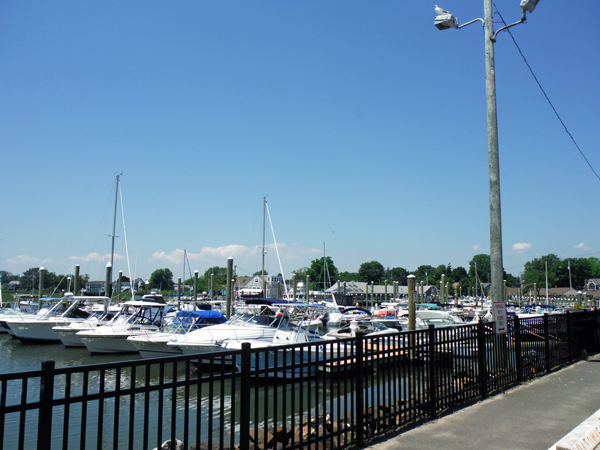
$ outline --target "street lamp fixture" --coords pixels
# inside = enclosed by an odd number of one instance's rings
[[[434,26],[440,30],[444,30],[452,28],[459,29],[463,28],[480,20],[485,27],[485,20],[480,18],[475,19],[461,25],[456,17],[448,11],[441,8],[436,5],[435,7],[436,17],[434,21]],[[521,20],[500,28],[495,32],[491,38],[492,43],[496,41],[496,37],[498,33],[512,27],[520,24],[526,21],[526,12],[532,13],[535,9],[540,0],[522,0],[520,4],[522,11],[522,15]]]
[[[440,30],[443,30],[451,28],[457,28],[459,27],[458,23],[458,19],[451,14],[441,14],[435,17],[434,25]]]
[[[522,16],[521,20],[501,28],[494,33],[493,22],[492,0],[484,0],[484,19],[478,18],[459,26],[458,20],[449,12],[435,5],[436,18],[433,24],[440,30],[452,28],[459,29],[478,21],[483,23],[485,34],[486,99],[487,103],[488,155],[489,171],[490,246],[491,282],[491,295],[492,301],[504,301],[503,288],[503,270],[500,193],[499,172],[498,141],[495,77],[494,43],[499,32],[525,22],[527,12],[532,12],[540,0],[521,0]]]
[[[522,0],[520,4],[520,5],[524,12],[526,11],[530,13],[532,13],[536,7],[540,0]]]

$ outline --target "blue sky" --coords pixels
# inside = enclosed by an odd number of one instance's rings
[[[41,265],[57,274],[70,272],[74,263],[93,278],[102,279],[111,245],[115,176],[121,172],[124,221],[118,216],[115,269],[145,279],[157,268],[169,267],[181,277],[184,248],[194,271],[225,263],[232,256],[239,274],[251,274],[261,268],[262,198],[266,195],[285,276],[323,255],[323,244],[340,271],[357,271],[361,263],[375,259],[387,267],[417,268],[420,264],[466,266],[474,254],[489,252],[488,176],[483,28],[479,25],[441,32],[434,27],[434,3],[378,0],[282,1],[104,1],[0,2],[0,189],[2,193],[0,268],[16,274]],[[495,45],[499,132],[504,263],[507,272],[517,275],[525,262],[552,252],[561,258],[600,255],[598,193],[599,183],[551,110],[506,31]],[[595,170],[600,170],[599,91],[596,87],[600,64],[597,29],[587,1],[542,0],[527,22],[510,30],[552,102]],[[483,16],[483,2],[446,1],[440,4],[464,22]],[[520,19],[519,0],[498,0],[494,3],[508,23]],[[271,274],[281,271],[268,226],[266,268]]]

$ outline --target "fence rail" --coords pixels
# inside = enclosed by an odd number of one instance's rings
[[[44,361],[39,371],[0,375],[0,449],[158,449],[165,440],[181,440],[185,449],[221,450],[339,448],[354,444],[360,445],[377,434],[436,417],[444,412],[571,363],[600,350],[598,312],[592,311],[510,320],[507,335],[494,335],[493,324],[483,323],[447,328],[432,328],[391,335],[369,336],[315,343],[255,349],[244,343],[242,350],[63,368],[56,368],[53,361]]]

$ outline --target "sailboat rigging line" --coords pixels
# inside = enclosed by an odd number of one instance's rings
[[[326,252],[325,247],[325,242],[323,242],[324,254],[323,260],[324,264],[323,263],[324,273],[323,285],[324,283],[323,291],[325,292],[329,284],[330,287],[332,285],[331,280],[327,264]]]
[[[189,278],[192,279],[191,267],[190,264],[189,259],[186,251],[185,256],[185,258],[187,262],[188,268],[188,270]]]
[[[279,254],[276,240],[272,223],[269,208],[268,210],[268,205],[265,200],[266,209],[268,214],[268,215],[274,242],[281,273],[283,278],[285,295],[287,298],[288,291],[286,282],[284,272],[282,268],[280,256]]]
[[[56,292],[60,286],[62,282],[66,277],[71,276],[73,272],[71,267],[71,271],[69,273],[65,273],[60,280],[56,285],[54,288],[54,290],[50,293],[49,297],[53,297],[53,296]],[[69,292],[69,290],[66,291]],[[72,264],[71,265],[72,267]]]
[[[120,200],[121,208],[121,212],[123,225],[123,229],[125,244],[126,254],[128,269],[129,273],[131,298],[134,299],[134,294],[133,281],[130,264],[130,260],[128,250],[128,246],[126,232],[124,213],[123,203],[122,196],[122,189],[119,189]]]
[[[189,278],[192,279],[191,269],[188,257],[187,256],[187,252],[184,248],[183,265],[183,279],[182,279],[184,286],[185,284],[185,278],[186,274],[185,272],[186,264],[186,260],[187,262],[188,268]]]

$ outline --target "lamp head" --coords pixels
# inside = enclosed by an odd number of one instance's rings
[[[524,14],[526,12],[532,13],[536,7],[540,0],[521,0],[520,5],[523,10]]]
[[[458,28],[458,21],[453,15],[448,13],[449,14],[441,14],[436,17],[434,23],[435,27],[439,30],[443,30],[451,28]]]

